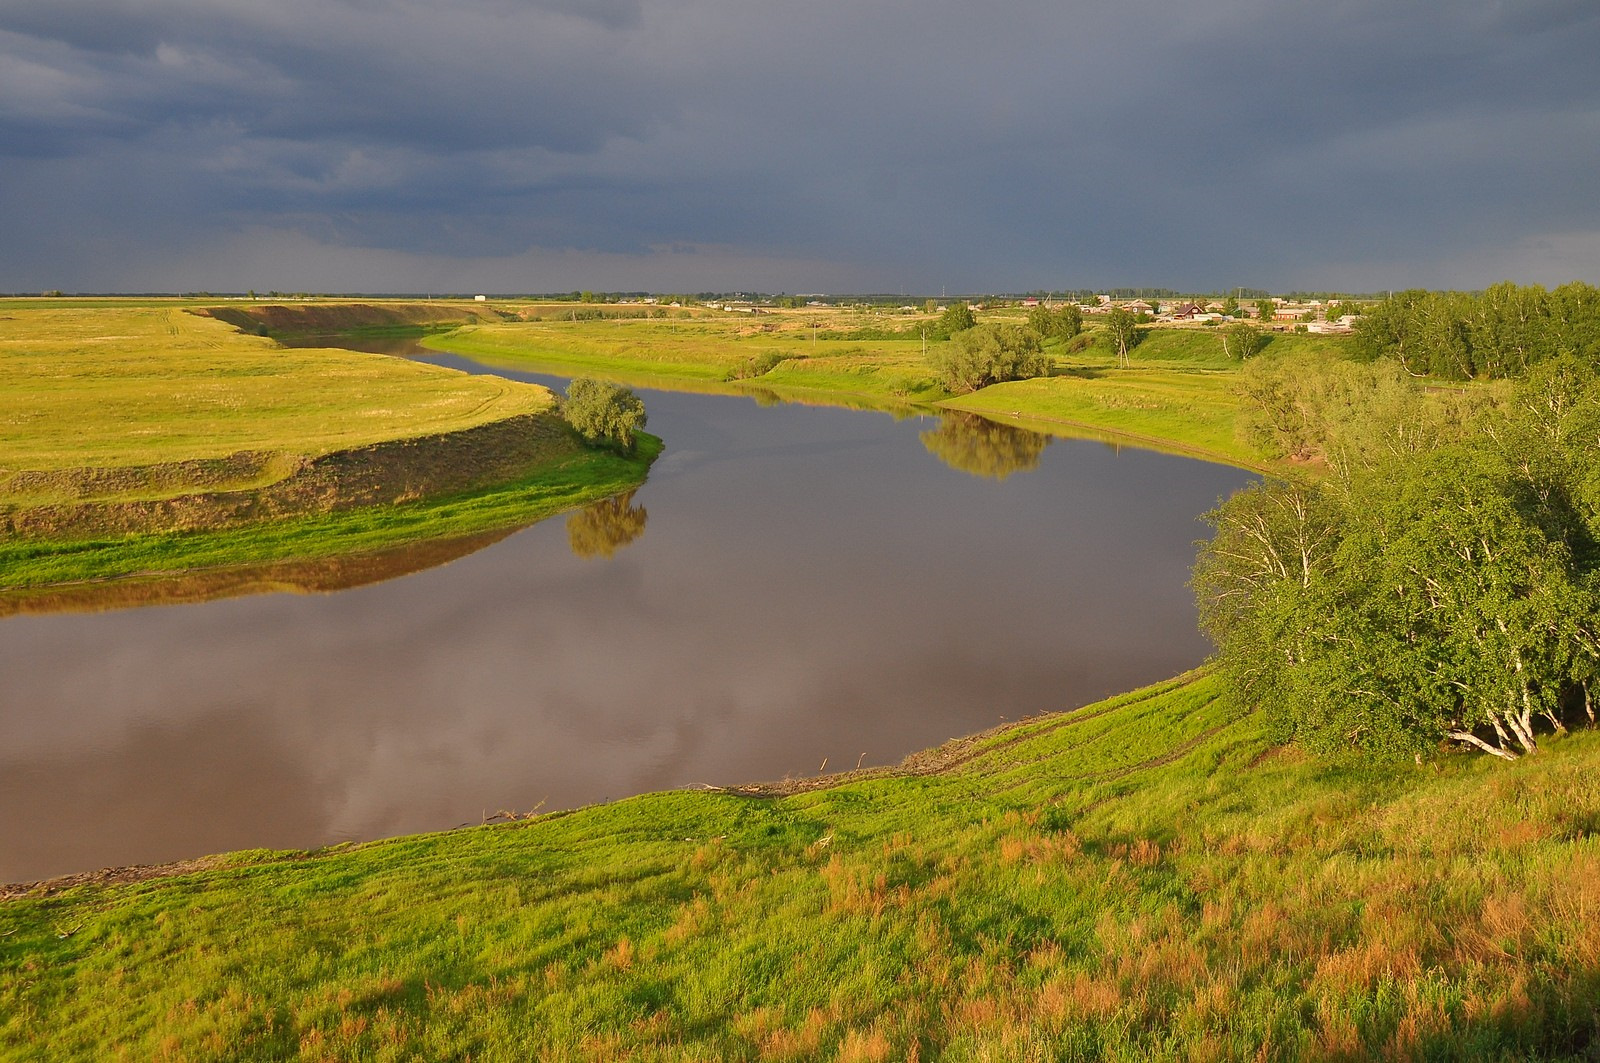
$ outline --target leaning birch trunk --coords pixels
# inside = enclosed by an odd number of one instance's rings
[[[1470,744],[1493,756],[1508,760],[1519,759],[1519,755],[1511,750],[1495,746],[1483,740],[1469,731],[1454,731],[1447,734],[1448,738]]]

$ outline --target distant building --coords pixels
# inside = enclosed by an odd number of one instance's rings
[[[488,297],[485,295],[480,294],[474,296],[474,301],[479,302],[486,302]]]

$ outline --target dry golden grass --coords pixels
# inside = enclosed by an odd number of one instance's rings
[[[160,304],[62,309],[39,304],[7,307],[0,315],[0,478],[17,471],[148,465],[262,450],[313,456],[381,441],[445,432],[548,408],[553,398],[545,389],[486,376],[472,376],[390,357],[335,350],[282,348],[269,339],[244,335],[225,323]]]

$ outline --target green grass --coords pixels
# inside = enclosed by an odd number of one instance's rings
[[[149,302],[108,306],[60,306],[53,300],[0,304],[0,490],[14,473],[149,465],[225,457],[243,450],[315,456],[383,441],[452,431],[549,408],[552,398],[545,389],[486,376],[472,376],[407,361],[346,351],[285,348],[173,305]]]
[[[920,773],[873,773],[786,795],[675,791],[522,822],[317,852],[232,854],[176,878],[96,884],[0,902],[0,1045],[12,1055],[63,1058],[846,1060],[926,1059],[1574,1058],[1596,1041],[1600,987],[1600,734],[1579,733],[1509,767],[1462,755],[1382,774],[1330,768],[1271,747],[1257,718],[1228,712],[1202,674],[948,746],[913,760]]]
[[[660,445],[652,438],[631,458],[585,450],[560,429],[546,426],[555,399],[545,388],[341,349],[291,349],[190,312],[192,305],[162,300],[9,300],[0,303],[0,515],[25,530],[0,539],[0,591],[34,591],[45,586],[374,554],[439,538],[462,538],[517,526],[638,486]],[[310,489],[302,492],[321,512],[296,511],[245,526],[227,518],[225,505],[205,507],[204,495],[286,489],[305,460],[333,454],[358,455],[395,440],[466,439],[462,432],[539,414],[543,442],[500,453],[487,444],[453,459],[460,468],[429,471],[427,463],[391,454],[371,477],[402,468],[458,486],[398,504],[340,508]],[[156,526],[165,510],[147,505],[151,518],[74,522],[78,510],[114,509],[174,499],[181,529]],[[299,303],[283,313],[379,318],[382,309]],[[478,485],[504,470],[506,481],[462,493],[474,469]],[[150,528],[141,534],[83,532],[106,527]],[[405,313],[427,315],[431,308],[405,305]]]
[[[1273,463],[1243,438],[1237,423],[1244,406],[1234,387],[1238,365],[1225,357],[1219,336],[1209,328],[1151,329],[1130,354],[1130,365],[1121,369],[1104,339],[1090,332],[1088,348],[1069,352],[1056,345],[1058,364],[1053,376],[995,385],[975,393],[944,400],[941,406],[975,412],[1044,432],[1067,435],[1102,434],[1152,448],[1176,451],[1254,469],[1270,469]],[[1285,333],[1274,335],[1259,357],[1276,357],[1295,351],[1339,351],[1342,337]]]
[[[540,465],[519,480],[464,494],[317,514],[307,514],[219,530],[162,532],[72,540],[36,539],[0,541],[0,592],[93,580],[103,580],[295,560],[310,560],[381,551],[430,539],[454,538],[523,525],[639,486],[662,446],[657,438],[641,434],[635,454],[626,457],[607,450],[578,449],[553,462]]]
[[[699,317],[689,319],[585,321],[542,320],[469,326],[426,338],[426,346],[475,358],[491,365],[526,367],[561,373],[595,375],[630,384],[738,394],[757,389],[782,393],[793,390],[899,402],[934,399],[942,396],[921,356],[920,342],[903,340],[811,340],[795,318],[769,332],[747,320]],[[774,370],[746,381],[730,379],[747,363],[769,353],[785,358]]]
[[[636,385],[722,392],[768,394],[775,398],[888,408],[936,405],[969,411],[1053,434],[1094,434],[1258,469],[1270,466],[1269,460],[1241,437],[1236,424],[1242,407],[1233,387],[1238,365],[1227,358],[1216,330],[1201,328],[1152,328],[1134,350],[1129,368],[1117,368],[1115,356],[1093,327],[1077,345],[1054,343],[1046,348],[1058,363],[1051,377],[991,386],[976,393],[952,397],[940,388],[925,361],[921,339],[811,339],[809,321],[836,335],[886,326],[872,315],[794,310],[757,318],[699,313],[694,317],[655,320],[573,322],[549,319],[469,326],[427,339],[428,346],[477,358],[490,364],[601,376]],[[1343,337],[1284,333],[1272,335],[1262,357],[1312,350],[1334,352],[1342,349]],[[729,379],[766,354],[784,358],[770,371],[744,379]],[[1004,312],[984,315],[984,320],[1006,319]]]

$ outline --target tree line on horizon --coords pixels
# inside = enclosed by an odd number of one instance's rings
[[[1566,354],[1600,365],[1600,288],[1577,281],[1548,290],[1539,285],[1521,286],[1506,281],[1475,293],[1414,289],[1397,293],[1365,309],[1356,334],[1357,356],[1367,359],[1390,358],[1412,375],[1452,380],[1518,378],[1539,364]]]

